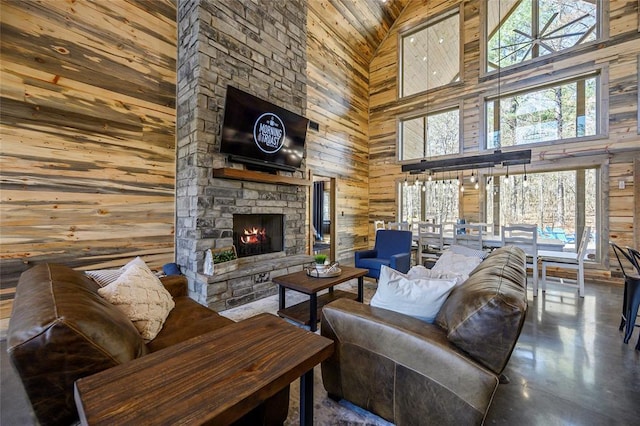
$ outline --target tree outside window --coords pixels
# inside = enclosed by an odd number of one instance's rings
[[[486,190],[487,222],[495,225],[520,224],[537,224],[539,237],[559,239],[565,242],[565,250],[570,251],[577,247],[577,240],[584,226],[590,226],[594,234],[598,228],[597,202],[598,186],[598,177],[597,168],[537,173],[529,173],[525,182],[523,174],[510,175],[508,181],[503,177],[494,176]],[[596,247],[595,239],[591,238],[589,247],[593,253]]]
[[[592,76],[551,86],[542,89],[503,96],[486,102],[486,121],[487,149],[493,149],[503,147],[536,143],[589,136],[597,134],[597,118],[599,113],[597,105],[598,77]]]
[[[399,187],[400,197],[400,220],[408,222],[427,221],[435,223],[440,223],[455,222],[459,216],[459,193],[458,186],[454,180],[435,180],[429,181],[424,180],[418,181],[407,181],[407,183],[401,183]]]
[[[423,116],[400,121],[400,146],[399,160],[408,160],[460,153],[460,139],[459,126],[460,120],[458,107],[450,110],[436,112]]]

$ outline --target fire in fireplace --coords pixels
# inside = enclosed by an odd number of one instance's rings
[[[280,214],[235,214],[233,217],[233,231],[234,243],[239,257],[243,257],[282,251],[284,248],[284,215]]]

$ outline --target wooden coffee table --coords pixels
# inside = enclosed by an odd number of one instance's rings
[[[355,299],[359,302],[363,302],[363,277],[368,273],[368,269],[363,269],[345,266],[341,266],[342,273],[338,277],[324,278],[309,277],[304,270],[299,272],[273,278],[273,282],[279,285],[279,308],[278,315],[309,326],[312,332],[316,331],[322,307],[334,300],[346,297]],[[285,289],[292,290],[310,295],[310,300],[285,308]],[[358,291],[357,296],[352,293],[333,289],[334,286],[356,278],[358,279]],[[329,293],[318,296],[318,292],[329,288]]]
[[[76,381],[75,386],[75,399],[82,424],[88,425],[191,424],[228,424],[235,421],[300,377],[300,406],[301,424],[313,425],[313,367],[330,356],[334,349],[333,341],[290,324],[271,314],[261,314],[251,318],[193,338],[137,359]]]

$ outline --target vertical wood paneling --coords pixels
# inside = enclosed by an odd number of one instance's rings
[[[114,267],[139,254],[154,268],[173,260],[174,237],[176,4],[174,0],[117,0],[93,2],[82,1],[3,1],[0,14],[2,59],[0,85],[2,97],[0,175],[1,193],[0,218],[1,270],[0,317],[8,318],[15,285],[20,273],[36,263],[55,262],[83,269]]]
[[[368,118],[369,96],[368,60],[371,56],[375,44],[359,31],[367,32],[352,26],[353,16],[345,1],[327,2],[311,1],[308,8],[307,25],[307,117],[319,124],[319,131],[308,130],[307,165],[314,175],[337,178],[336,199],[337,216],[336,231],[336,260],[344,261],[353,257],[353,251],[366,248],[368,212]]]

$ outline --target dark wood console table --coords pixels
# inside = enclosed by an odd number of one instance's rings
[[[299,272],[273,278],[273,282],[279,285],[279,308],[278,315],[309,326],[311,331],[315,332],[322,307],[332,301],[342,297],[349,297],[354,298],[359,302],[363,302],[363,277],[368,273],[368,269],[341,266],[342,273],[338,277],[324,278],[309,277],[304,270]],[[285,308],[285,288],[310,295],[310,300]],[[358,279],[358,291],[357,296],[352,293],[339,290],[333,290],[334,286],[356,278]],[[329,288],[329,293],[318,296],[318,292]]]
[[[313,424],[313,367],[330,356],[334,349],[333,341],[294,326],[271,314],[262,314],[188,340],[124,364],[78,380],[75,384],[75,399],[82,425],[145,424],[230,424],[300,377],[301,424],[309,425]]]

